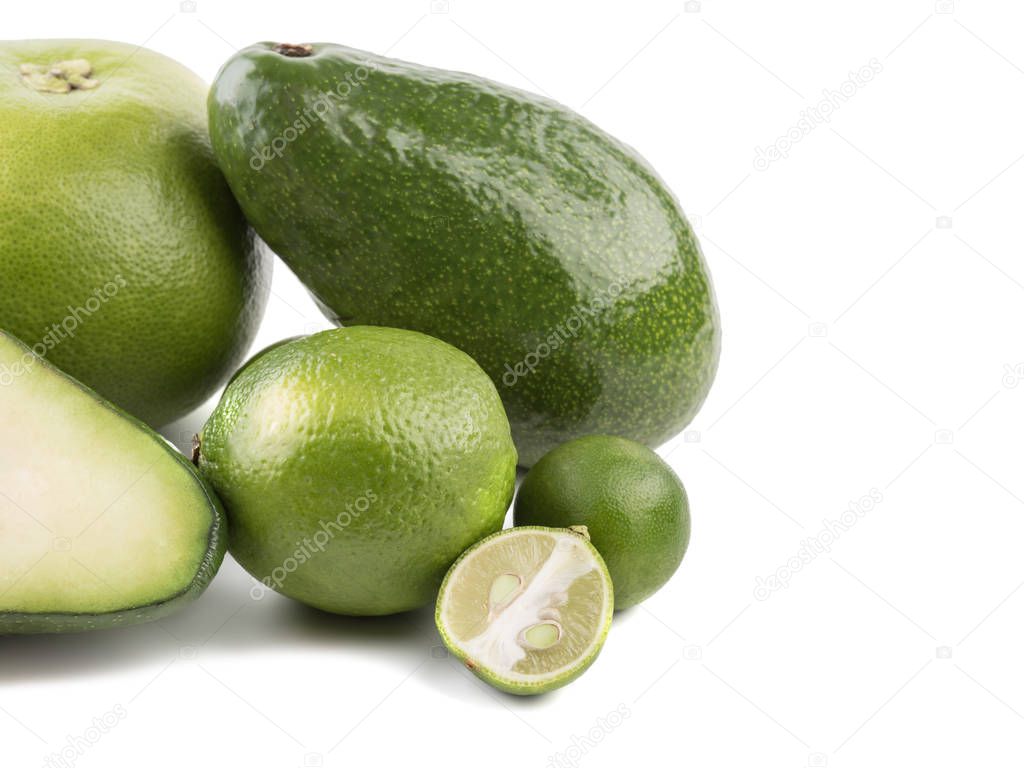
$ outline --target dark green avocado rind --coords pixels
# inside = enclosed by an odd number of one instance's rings
[[[673,195],[639,155],[572,111],[548,100],[472,76],[425,68],[334,45],[314,43],[309,57],[285,57],[263,42],[240,51],[223,66],[209,95],[210,134],[216,158],[251,224],[308,287],[329,318],[340,324],[391,325],[432,334],[468,352],[495,380],[509,416],[522,465],[529,466],[554,445],[587,433],[616,434],[655,446],[677,433],[692,419],[709,391],[719,358],[720,329],[713,291],[701,250]]]
[[[171,614],[198,598],[210,583],[220,567],[227,548],[227,523],[223,508],[217,495],[186,458],[150,427],[100,396],[95,391],[38,357],[36,362],[69,381],[101,406],[134,424],[144,432],[188,472],[204,494],[212,512],[205,551],[195,575],[185,588],[161,601],[132,607],[123,610],[99,613],[41,613],[0,611],[0,635],[52,633],[68,633],[125,626],[153,621]],[[30,349],[13,336],[0,330],[0,338],[8,340],[23,348],[27,354],[31,354]]]

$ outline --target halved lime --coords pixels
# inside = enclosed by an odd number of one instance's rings
[[[478,676],[495,687],[514,694],[531,695],[558,688],[579,676],[596,658],[604,642],[613,614],[612,583],[604,562],[588,540],[585,528],[565,529],[525,526],[494,533],[467,550],[452,566],[442,584],[436,610],[436,623],[446,647]]]

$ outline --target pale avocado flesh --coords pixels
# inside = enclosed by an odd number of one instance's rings
[[[421,331],[449,342],[474,358],[495,382],[509,417],[521,464],[531,465],[553,446],[579,435],[606,432],[655,446],[680,431],[696,413],[711,386],[719,355],[720,329],[712,286],[699,245],[675,198],[640,156],[574,112],[554,102],[469,75],[433,70],[326,43],[281,47],[262,42],[239,52],[225,64],[210,90],[209,107],[211,140],[216,157],[249,221],[314,294],[328,317],[342,325],[384,325]]]
[[[157,434],[36,356],[9,334],[0,334],[0,634],[79,631],[130,624],[161,618],[194,599],[203,591],[221,563],[226,546],[225,523],[219,503],[188,462]]]

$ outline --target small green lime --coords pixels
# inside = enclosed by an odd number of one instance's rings
[[[644,445],[619,437],[594,435],[564,443],[547,454],[529,471],[520,488],[514,507],[514,525],[587,526],[592,542],[606,562],[614,584],[616,609],[623,609],[641,602],[662,587],[676,571],[686,551],[690,534],[690,516],[685,489],[671,468],[655,453]]]
[[[345,615],[380,615],[412,609],[432,601],[448,567],[470,545],[501,527],[514,488],[516,454],[500,399],[490,379],[467,355],[437,339],[410,331],[366,326],[327,331],[270,348],[248,363],[230,385],[196,441],[196,462],[223,500],[229,519],[229,549],[237,561],[264,585],[310,605]]]
[[[589,543],[585,529],[570,530],[538,527],[518,527],[493,534],[466,551],[447,573],[438,598],[435,620],[446,647],[481,679],[506,692],[522,695],[538,694],[563,686],[580,675],[594,662],[604,642],[612,617],[614,599],[611,578],[597,550]]]

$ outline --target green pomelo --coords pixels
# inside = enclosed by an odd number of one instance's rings
[[[185,414],[217,390],[243,358],[256,332],[268,296],[271,262],[245,221],[212,157],[206,126],[204,82],[178,63],[137,46],[92,39],[0,42],[0,324],[53,363],[145,422],[158,427]]]
[[[232,382],[197,439],[196,461],[224,502],[231,525],[230,551],[243,567],[270,588],[322,610],[355,615],[389,614],[415,608],[431,601],[448,566],[470,544],[500,528],[514,489],[516,456],[506,416],[492,382],[467,355],[438,340],[410,331],[373,327],[326,331],[269,349],[250,362]]]

